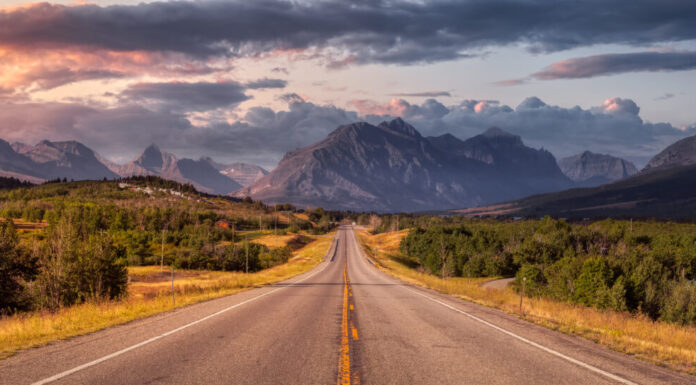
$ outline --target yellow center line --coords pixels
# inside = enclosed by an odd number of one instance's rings
[[[349,290],[348,286],[347,269],[347,260],[344,269],[344,294],[342,314],[341,352],[339,362],[339,366],[338,385],[350,385],[351,382],[349,341],[348,322],[348,294]]]

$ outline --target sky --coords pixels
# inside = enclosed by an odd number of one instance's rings
[[[424,136],[451,133],[465,140],[494,125],[521,136],[526,145],[550,150],[558,159],[587,150],[624,157],[641,167],[654,155],[674,141],[696,133],[696,2],[688,0],[557,0],[469,0],[407,1],[355,0],[288,1],[282,0],[146,2],[133,1],[32,3],[0,0],[0,139],[31,144],[43,140],[78,140],[115,162],[127,163],[152,142],[180,157],[209,156],[220,162],[245,161],[272,169],[286,152],[319,141],[340,125],[360,121],[375,123],[399,116],[415,126]]]

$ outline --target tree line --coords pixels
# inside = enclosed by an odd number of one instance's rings
[[[696,324],[696,225],[686,224],[606,220],[589,224],[572,224],[546,217],[542,220],[511,222],[457,219],[458,224],[437,224],[413,228],[400,244],[401,252],[430,273],[447,277],[515,277],[514,286],[518,289],[526,276],[526,295],[541,296],[598,308],[646,314],[652,318],[684,324]]]
[[[116,299],[126,294],[127,266],[167,264],[179,268],[253,272],[287,262],[293,253],[289,247],[269,248],[240,234],[272,229],[280,235],[303,230],[313,233],[329,232],[336,218],[319,207],[306,212],[307,221],[288,214],[289,222],[279,222],[274,213],[299,211],[290,205],[268,206],[247,198],[244,202],[230,202],[220,198],[218,202],[228,203],[222,208],[210,201],[209,197],[174,198],[163,192],[158,192],[152,196],[119,187],[117,182],[90,181],[46,184],[0,191],[0,224],[0,313],[39,309],[54,309],[82,302]],[[188,186],[151,177],[128,179],[131,184],[192,192]],[[39,228],[26,232],[17,231],[12,218],[40,224]]]

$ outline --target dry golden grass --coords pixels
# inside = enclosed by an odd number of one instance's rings
[[[132,281],[129,287],[129,297],[123,300],[100,303],[87,303],[61,309],[55,312],[37,312],[0,318],[0,357],[7,357],[21,349],[43,345],[56,340],[60,340],[96,331],[104,328],[172,310],[170,271],[161,272],[158,266],[129,268],[129,273]],[[332,236],[324,236],[296,251],[288,263],[255,273],[247,274],[235,272],[191,271],[175,271],[175,286],[176,308],[232,294],[255,287],[266,285],[282,281],[307,271],[319,264],[331,244]]]
[[[16,228],[19,232],[30,231],[41,229],[48,227],[48,222],[44,221],[36,222],[25,221],[24,219],[18,218],[13,218],[12,221]],[[4,218],[0,217],[0,221],[4,221]]]
[[[581,336],[606,346],[616,351],[624,353],[683,372],[696,374],[696,327],[687,327],[660,321],[653,321],[642,315],[601,310],[542,298],[525,298],[524,315],[519,312],[519,295],[509,288],[502,290],[481,288],[481,283],[487,281],[482,279],[451,278],[444,280],[435,276],[419,272],[406,266],[398,261],[400,239],[407,235],[407,230],[396,233],[373,235],[366,231],[358,231],[358,236],[366,251],[375,261],[379,268],[405,281],[487,306],[497,308],[509,313],[515,314],[531,322],[568,334]]]
[[[277,237],[273,235],[273,231],[271,230],[266,234],[259,237],[253,239],[253,242],[264,245],[269,248],[283,247],[287,245],[290,240],[297,236],[297,234],[276,235]]]

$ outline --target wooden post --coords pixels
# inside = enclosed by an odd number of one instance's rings
[[[520,295],[520,301],[519,310],[522,315],[524,315],[523,310],[523,306],[522,308],[523,302],[523,300],[525,289],[527,277],[523,277],[522,288]]]
[[[171,271],[171,290],[172,296],[173,306],[175,306],[175,301],[174,282],[174,268],[172,264]]]
[[[249,255],[249,251],[248,236],[245,235],[246,256],[246,271],[245,269],[246,274],[248,274],[249,266],[249,259],[248,261]]]
[[[277,219],[278,221],[277,212],[277,203],[275,206],[274,225],[274,242],[275,248],[278,248],[277,233]]]

